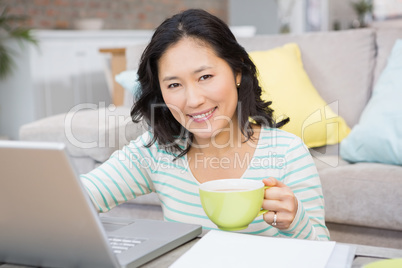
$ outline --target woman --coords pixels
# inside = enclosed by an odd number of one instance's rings
[[[115,153],[103,165],[86,175],[82,175],[82,179],[97,209],[102,212],[139,195],[156,192],[161,202],[165,220],[201,224],[206,229],[217,229],[203,212],[198,193],[198,185],[209,180],[232,178],[262,180],[264,184],[271,187],[266,190],[263,205],[269,212],[258,218],[241,232],[261,235],[323,240],[329,240],[329,235],[324,218],[324,203],[320,181],[310,154],[299,138],[278,129],[290,119],[276,123],[269,103],[260,99],[261,92],[256,75],[256,69],[245,50],[240,46],[226,24],[216,17],[202,10],[187,10],[163,22],[156,30],[141,59],[138,72],[141,88],[131,112],[134,123],[144,118],[151,130]]]

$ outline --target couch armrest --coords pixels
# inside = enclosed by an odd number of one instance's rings
[[[135,124],[131,120],[129,107],[117,107],[113,106],[90,109],[75,109],[70,110],[70,112],[49,117],[24,125],[20,129],[20,140],[60,142],[65,143],[68,153],[73,157],[89,157],[98,162],[104,162],[116,150],[129,143],[129,141],[134,139],[143,133],[146,129],[145,125],[141,123]]]

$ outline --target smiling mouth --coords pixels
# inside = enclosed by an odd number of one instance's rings
[[[216,109],[218,107],[214,107],[214,108],[207,112],[202,114],[194,115],[188,115],[191,117],[195,119],[201,119],[206,117],[213,113]]]

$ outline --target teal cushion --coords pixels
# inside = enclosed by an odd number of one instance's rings
[[[398,39],[395,43],[385,68],[381,74],[377,83],[374,88],[372,96],[362,114],[358,124],[354,127],[349,135],[341,142],[340,151],[341,157],[350,162],[377,162],[398,165],[402,165],[402,39]]]
[[[140,87],[140,82],[139,84],[137,72],[136,70],[126,70],[116,75],[115,78],[116,82],[120,84],[125,90],[131,93],[131,95],[136,96],[139,91]]]

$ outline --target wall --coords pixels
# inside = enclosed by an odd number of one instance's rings
[[[237,0],[229,0],[229,25],[254,25],[257,29],[257,34],[275,34],[279,33],[280,27],[280,13],[283,13],[283,20],[288,22],[292,33],[299,34],[311,30],[307,28],[306,11],[308,1],[311,6],[313,2],[319,3],[319,8],[314,10],[319,15],[321,22],[319,29],[324,31],[330,29],[328,25],[328,13],[330,12],[328,9],[328,0],[255,0],[251,1]],[[282,12],[278,12],[278,8],[282,8]]]
[[[226,22],[228,21],[227,10],[227,0],[112,0],[9,0],[4,0],[0,3],[8,5],[10,9],[10,13],[19,14],[26,14],[32,18],[28,24],[31,27],[41,29],[72,29],[74,26],[74,20],[82,18],[100,18],[104,20],[104,29],[154,29],[166,18],[182,10],[190,8],[202,8],[219,17]]]
[[[15,63],[12,74],[5,79],[0,81],[0,137],[6,138],[17,139],[18,137],[19,127],[24,124],[33,121],[35,118],[35,112],[32,100],[36,97],[31,89],[32,80],[30,71],[29,50],[29,45],[25,43],[23,46],[18,45],[16,41],[8,40],[5,45],[13,48],[14,53],[11,55]]]
[[[357,17],[351,5],[351,1],[349,0],[328,0],[329,16],[328,21],[329,19],[329,29],[333,29],[334,25],[334,23],[338,22],[341,30],[350,29],[352,25],[353,20],[357,18]]]
[[[276,10],[277,6],[274,0],[255,0],[251,1],[237,0],[229,0],[229,15],[228,13],[229,24],[234,26],[247,25],[251,25],[256,27],[256,34],[272,34],[277,33],[279,28],[279,24],[277,18],[277,14]]]
[[[278,0],[254,0],[250,1],[238,0],[228,0],[229,10],[228,20],[231,25],[255,25],[257,28],[257,34],[273,34],[278,33],[279,25],[277,13],[276,9]],[[322,8],[321,12],[322,20],[322,30],[334,30],[334,23],[338,22],[341,30],[351,29],[352,23],[357,17],[351,5],[351,0],[319,0]],[[305,7],[307,0],[295,0],[291,21],[292,33],[301,33],[306,31],[304,18],[305,14]],[[286,6],[290,0],[280,0]],[[399,0],[391,0],[394,1],[401,1]]]
[[[378,20],[393,19],[401,19],[402,17],[402,1],[400,0],[389,0],[385,1],[381,0],[374,0],[374,5],[375,9],[374,11],[374,15]]]

